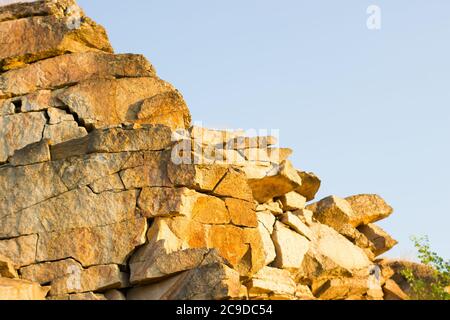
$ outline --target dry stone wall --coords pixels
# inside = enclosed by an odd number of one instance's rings
[[[396,241],[374,223],[389,216],[394,210],[378,195],[359,195],[343,198],[332,196],[313,203],[322,182],[315,174],[295,169],[289,160],[292,150],[278,147],[275,137],[248,137],[239,132],[213,130],[192,126],[190,114],[181,94],[172,86],[158,77],[152,65],[142,55],[114,54],[104,29],[88,18],[73,0],[42,1],[0,6],[0,299],[100,300],[191,299],[360,299],[407,298],[405,294],[392,278],[395,273],[386,261],[376,259],[395,245]]]

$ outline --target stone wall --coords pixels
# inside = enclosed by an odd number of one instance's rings
[[[392,277],[395,272],[385,260],[376,259],[395,245],[396,241],[374,223],[389,216],[394,210],[378,195],[356,195],[344,199],[334,196],[313,203],[322,181],[312,173],[295,169],[289,160],[292,150],[277,147],[276,137],[246,137],[240,132],[220,131],[191,126],[190,114],[181,94],[172,86],[158,77],[152,65],[142,55],[114,54],[104,29],[88,18],[73,0],[44,1],[0,6],[0,299],[131,300],[154,299],[335,299],[407,299]]]

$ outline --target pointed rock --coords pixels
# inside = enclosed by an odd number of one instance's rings
[[[375,256],[379,256],[393,248],[398,242],[394,239],[386,232],[381,228],[373,224],[359,226],[358,230],[367,237],[368,240],[372,243],[374,248],[373,252]]]
[[[346,200],[351,206],[355,216],[354,220],[352,223],[353,226],[357,227],[364,224],[365,225],[384,219],[390,216],[393,212],[393,208],[388,205],[380,196],[376,195],[357,195],[346,198]]]
[[[310,230],[298,217],[290,212],[284,213],[281,219],[281,222],[288,226],[295,231],[309,240],[312,240],[313,238],[312,232]]]
[[[279,169],[277,173],[273,175],[267,176],[261,179],[250,179],[249,184],[253,192],[254,198],[260,203],[264,203],[274,198],[279,197],[294,190],[299,187],[302,183],[301,179],[298,175],[297,172],[289,161],[286,161],[281,164]]]
[[[294,191],[304,196],[307,200],[308,201],[312,201],[315,197],[320,188],[321,184],[321,180],[313,173],[307,172],[298,172],[299,175],[302,181],[302,185]]]

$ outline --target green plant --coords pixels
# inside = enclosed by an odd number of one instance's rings
[[[429,267],[431,271],[431,277],[426,279],[418,277],[412,269],[408,268],[404,269],[401,273],[407,280],[411,288],[413,294],[412,298],[419,300],[450,300],[450,295],[447,288],[450,286],[450,261],[446,261],[436,253],[431,250],[429,239],[426,237],[413,237],[412,240],[418,252],[418,258],[420,259],[421,263]]]

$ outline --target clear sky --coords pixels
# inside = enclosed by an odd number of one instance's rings
[[[195,120],[209,127],[280,129],[281,144],[295,150],[293,161],[298,168],[315,172],[324,180],[320,198],[332,194],[344,197],[360,193],[379,193],[396,209],[393,216],[380,224],[401,242],[389,255],[393,257],[412,258],[416,255],[409,239],[410,235],[429,235],[433,248],[446,258],[450,258],[450,80],[450,0],[348,0],[344,1],[324,0],[305,1],[301,0],[214,0],[134,0],[122,1],[100,0],[78,0],[88,15],[107,28],[112,43],[117,52],[142,53],[154,64],[160,76],[173,84],[183,93]],[[369,30],[366,25],[368,5],[381,7],[381,31]]]

